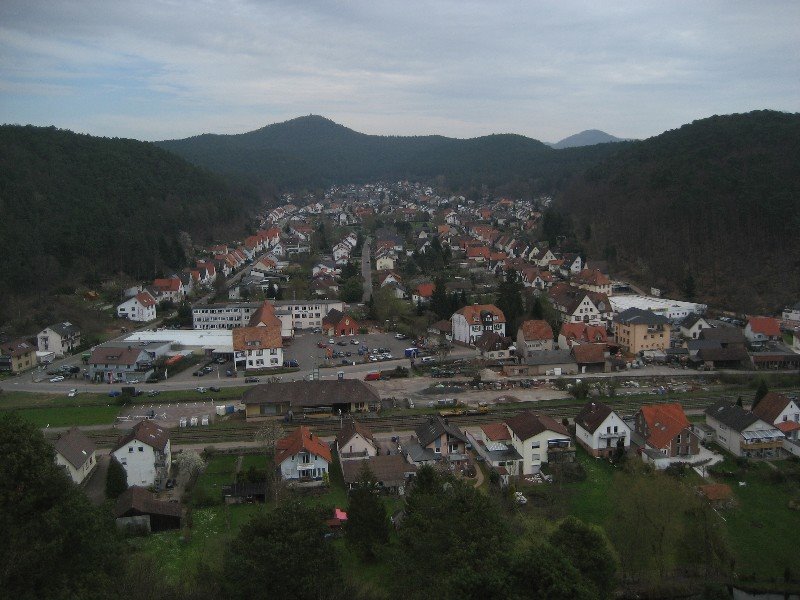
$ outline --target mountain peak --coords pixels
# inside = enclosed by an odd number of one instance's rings
[[[600,130],[594,129],[589,129],[567,137],[555,143],[549,144],[552,148],[559,149],[577,147],[616,142],[627,141],[626,139],[616,137]]]

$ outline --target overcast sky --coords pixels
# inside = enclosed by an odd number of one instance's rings
[[[688,1],[502,2],[373,0],[363,2],[279,1],[232,1],[1,0],[0,5],[0,123],[50,125],[93,134],[151,140],[184,137],[206,132],[239,133],[302,115],[319,114],[365,133],[407,135],[436,133],[460,138],[509,131],[553,142],[584,129],[597,128],[622,137],[649,137],[701,117],[765,108],[800,112],[800,1]]]

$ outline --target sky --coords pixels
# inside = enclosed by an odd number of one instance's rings
[[[269,0],[237,1],[1,0],[0,5],[0,123],[50,125],[95,135],[152,140],[181,138],[202,133],[240,133],[304,115],[319,114],[361,132],[385,135],[438,134],[462,138],[497,133],[517,133],[552,142],[586,129],[600,129],[619,137],[646,138],[703,117],[762,109],[800,112],[800,1],[735,1],[586,1],[552,0],[547,2],[370,0],[366,1]]]

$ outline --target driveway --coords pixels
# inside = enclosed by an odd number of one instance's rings
[[[84,486],[84,491],[91,502],[97,506],[102,505],[105,500],[105,486],[110,459],[110,455],[106,453],[102,454],[98,452],[97,457],[97,465],[88,481]]]

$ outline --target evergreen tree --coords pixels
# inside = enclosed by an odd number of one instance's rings
[[[446,319],[451,316],[449,299],[446,290],[446,283],[444,277],[436,277],[435,286],[432,294],[430,306],[432,311],[441,319]]]
[[[379,548],[387,543],[389,539],[389,523],[384,505],[380,497],[375,478],[364,460],[356,486],[351,490],[346,529],[347,542],[358,552],[364,561],[371,561],[376,558]]]
[[[764,378],[760,378],[758,387],[755,393],[754,399],[752,405],[753,410],[758,404],[769,392],[767,384]]]
[[[506,331],[510,333],[515,332],[524,313],[524,308],[521,293],[523,287],[518,278],[517,272],[510,268],[506,273],[505,279],[498,287],[497,307],[504,312],[506,320]]]
[[[105,491],[106,498],[111,499],[115,499],[127,489],[127,474],[124,468],[117,459],[112,456],[110,460],[106,478]]]

